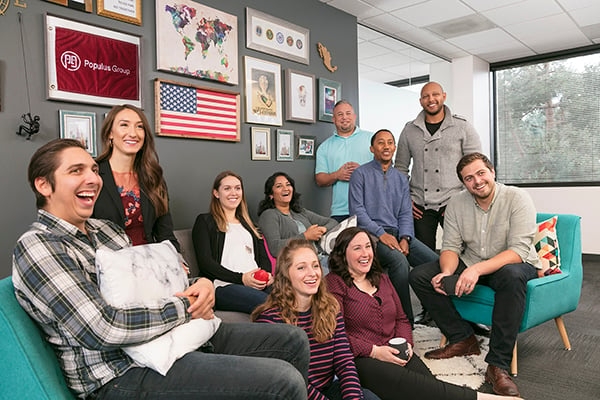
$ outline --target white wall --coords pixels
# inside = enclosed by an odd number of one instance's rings
[[[384,84],[364,79],[359,79],[359,100],[360,104],[359,111],[358,125],[363,129],[374,132],[380,129],[389,129],[393,133],[397,140],[406,122],[414,119],[421,110],[419,100],[420,92],[403,88],[399,88]]]

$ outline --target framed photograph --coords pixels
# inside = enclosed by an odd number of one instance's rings
[[[97,14],[103,16],[142,26],[142,0],[97,0]]]
[[[235,92],[158,79],[155,79],[155,115],[156,131],[159,136],[166,136],[240,142],[240,94]]]
[[[315,122],[315,79],[314,75],[287,69],[285,78],[286,108],[286,120],[313,123]]]
[[[251,160],[271,160],[270,149],[270,128],[262,127],[251,127]]]
[[[247,7],[246,10],[246,46],[249,48],[290,60],[309,65],[309,55],[310,33],[308,29],[293,24],[289,22]]]
[[[244,57],[245,69],[245,89],[246,111],[246,122],[261,124],[282,126],[282,120],[281,72],[281,66],[278,64],[246,56]]]
[[[333,110],[335,105],[341,98],[341,83],[322,78],[319,78],[319,120],[323,121],[332,122],[333,116]]]
[[[276,161],[293,161],[294,158],[293,153],[293,144],[294,134],[292,130],[277,129],[277,152]]]
[[[238,57],[238,31],[237,16],[206,6],[191,0],[156,0],[156,30],[157,52],[157,69],[201,79],[205,79],[235,85],[239,84]]]
[[[47,91],[48,99],[82,103],[87,103],[111,106],[127,103],[142,108],[141,73],[140,69],[141,51],[140,47],[141,41],[139,36],[118,32],[53,16],[45,15]]]
[[[297,144],[296,149],[297,147],[296,158],[299,159],[315,159],[315,142],[316,138],[315,136],[297,135]]]
[[[96,134],[96,114],[92,112],[83,112],[59,110],[60,132],[60,138],[75,139],[83,144],[92,157],[97,157]]]
[[[92,0],[45,0],[45,1],[65,6],[71,8],[90,13],[92,12]]]

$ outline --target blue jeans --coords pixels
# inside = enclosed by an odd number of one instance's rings
[[[216,288],[215,293],[215,309],[225,311],[235,311],[250,314],[259,305],[264,303],[270,291],[270,287],[262,291],[244,285],[236,284],[229,284],[229,285]]]
[[[439,258],[438,254],[433,251],[417,239],[413,238],[409,246],[409,252],[408,256],[404,256],[399,250],[393,249],[386,245],[380,242],[377,243],[376,251],[377,257],[381,266],[387,273],[400,299],[404,311],[411,324],[413,324],[414,318],[410,296],[409,281],[409,276],[410,266],[416,267],[422,264],[438,260]]]
[[[148,368],[133,368],[104,385],[93,397],[100,399],[208,399],[212,400],[233,399],[307,399],[307,378],[310,353],[307,334],[300,328],[285,324],[229,324],[223,323],[210,341],[215,349],[212,353],[193,351],[175,362],[165,377]]]

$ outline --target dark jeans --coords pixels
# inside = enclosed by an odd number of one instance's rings
[[[250,314],[259,305],[265,301],[270,291],[270,287],[262,291],[244,285],[236,284],[229,284],[229,285],[216,288],[215,293],[215,309],[225,311],[236,311]]]
[[[148,368],[133,368],[106,384],[95,394],[98,399],[220,399],[306,399],[307,379],[309,359],[309,346],[306,333],[300,328],[285,324],[231,324],[223,323],[211,339],[214,349],[213,353],[194,351],[175,362],[165,377]]]
[[[370,358],[356,358],[355,361],[361,383],[365,387],[370,389],[383,400],[411,399],[428,400],[476,400],[477,392],[469,388],[455,385],[437,380],[427,367],[417,355],[413,355],[410,361],[403,367],[399,365]]]
[[[333,216],[333,215],[330,217],[338,222],[341,222],[350,217],[348,216],[350,215],[337,215]]]
[[[527,285],[527,281],[537,277],[536,269],[532,265],[525,263],[505,265],[492,274],[480,276],[478,283],[491,287],[495,292],[494,305],[490,338],[489,351],[485,359],[487,363],[503,369],[508,370],[512,359],[512,354],[524,312]],[[470,337],[474,332],[470,324],[462,318],[455,308],[450,297],[436,292],[431,283],[431,279],[440,272],[439,260],[421,266],[410,273],[410,284],[420,300],[447,339],[449,343],[456,343]],[[460,275],[467,267],[461,260],[455,274]]]
[[[327,390],[322,393],[328,400],[343,400],[342,392],[341,383],[337,378],[330,386]],[[380,398],[371,391],[363,387],[364,399],[367,400],[380,400]]]
[[[393,249],[378,241],[376,248],[376,254],[381,266],[388,275],[400,299],[404,312],[412,325],[414,321],[414,318],[410,296],[409,281],[409,274],[410,266],[416,267],[422,264],[437,260],[440,256],[414,237],[409,246],[409,253],[408,257],[404,256],[399,250]],[[393,232],[387,232],[396,236]]]
[[[435,251],[436,249],[436,237],[438,225],[443,227],[444,219],[445,206],[436,211],[431,209],[425,210],[424,207],[417,204],[413,205],[424,213],[421,219],[414,219],[414,224],[415,236],[422,242],[431,249]]]

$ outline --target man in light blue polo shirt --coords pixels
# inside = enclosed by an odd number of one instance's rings
[[[322,187],[333,186],[331,210],[331,217],[338,221],[342,221],[349,216],[348,201],[348,192],[350,176],[357,167],[372,160],[374,155],[369,150],[372,133],[361,129],[355,125],[356,115],[351,104],[345,100],[340,100],[335,104],[333,115],[333,122],[336,127],[336,132],[318,147],[316,157],[315,178],[318,185]]]

